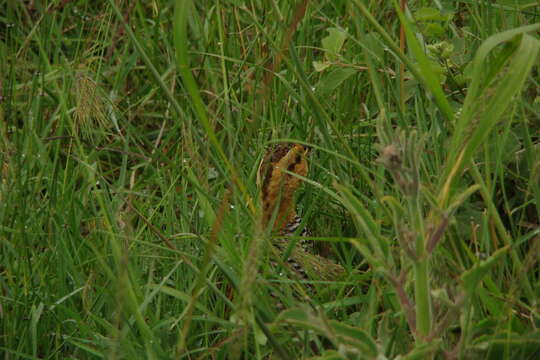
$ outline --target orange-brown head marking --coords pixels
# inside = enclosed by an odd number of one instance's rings
[[[308,148],[303,145],[291,143],[284,143],[272,147],[266,154],[260,164],[257,176],[257,182],[261,190],[263,213],[263,226],[267,226],[276,212],[273,230],[279,233],[283,231],[284,227],[296,217],[294,198],[294,194],[299,187],[301,182],[299,178],[286,172],[286,171],[306,177],[308,173],[308,164],[306,158]]]

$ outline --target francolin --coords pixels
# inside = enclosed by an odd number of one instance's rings
[[[275,236],[273,244],[282,255],[289,247],[291,239],[302,222],[296,211],[295,193],[301,184],[301,177],[307,177],[308,171],[308,164],[307,155],[310,149],[303,145],[292,143],[281,143],[270,148],[262,160],[257,173],[257,183],[260,188],[263,209],[262,214],[262,224],[267,230],[271,225],[272,231]],[[309,241],[303,240],[295,244],[287,260],[293,272],[303,278],[313,280],[334,280],[346,272],[343,267],[324,257],[308,252]],[[300,235],[304,235],[308,232],[304,229]]]

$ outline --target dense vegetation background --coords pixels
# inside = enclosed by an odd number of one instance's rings
[[[0,161],[0,352],[2,359],[97,358],[236,358],[407,359],[450,358],[535,359],[540,357],[540,159],[539,34],[540,8],[533,0],[410,0],[244,1],[0,0]],[[271,234],[261,227],[255,173],[268,144],[288,139],[311,145],[309,178],[299,195],[299,211],[312,230],[317,250],[344,266],[348,275],[335,281],[300,281],[282,274],[286,269],[269,265]]]

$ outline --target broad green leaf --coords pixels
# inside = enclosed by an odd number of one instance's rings
[[[418,9],[414,14],[414,16],[415,20],[420,22],[425,21],[445,21],[446,17],[442,15],[440,11],[438,9],[434,8],[426,7],[425,7]]]
[[[260,345],[266,345],[268,341],[268,338],[260,328],[260,327],[255,324],[253,326],[254,331],[254,335],[256,342]]]
[[[329,62],[325,62],[313,61],[312,63],[314,68],[316,72],[321,72],[323,71],[331,65]]]
[[[381,43],[381,37],[378,33],[374,32],[370,32],[361,37],[361,40],[364,45],[364,49],[369,52],[370,55],[380,62],[384,59],[384,49]]]
[[[340,51],[344,43],[347,36],[346,32],[344,30],[336,28],[328,28],[327,30],[329,34],[328,36],[322,39],[322,46],[325,51],[327,58],[331,61],[337,60]]]
[[[440,24],[436,23],[428,23],[423,26],[423,31],[426,36],[431,37],[438,37],[442,36],[445,32],[445,30]]]
[[[356,73],[356,70],[349,68],[338,68],[326,74],[325,74],[317,86],[317,93],[322,96],[328,95],[334,91],[338,87],[347,79]]]
[[[453,12],[445,9],[431,8],[421,8],[414,13],[414,18],[417,22],[436,23],[446,23],[452,19],[454,15]]]

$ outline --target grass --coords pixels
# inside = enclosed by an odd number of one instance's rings
[[[406,1],[408,9],[402,12],[397,1],[318,1],[218,2],[162,1],[137,2],[76,0],[21,2],[0,1],[0,62],[2,106],[0,110],[0,353],[4,359],[101,358],[264,358],[371,359],[377,358],[436,359],[443,358],[536,359],[540,354],[540,286],[539,243],[540,192],[539,9],[534,0],[470,1]],[[327,254],[347,270],[347,275],[334,281],[296,281],[269,245],[273,237],[261,226],[256,171],[267,144],[289,140],[311,144],[310,173],[298,197],[299,211],[311,228],[317,251]]]

